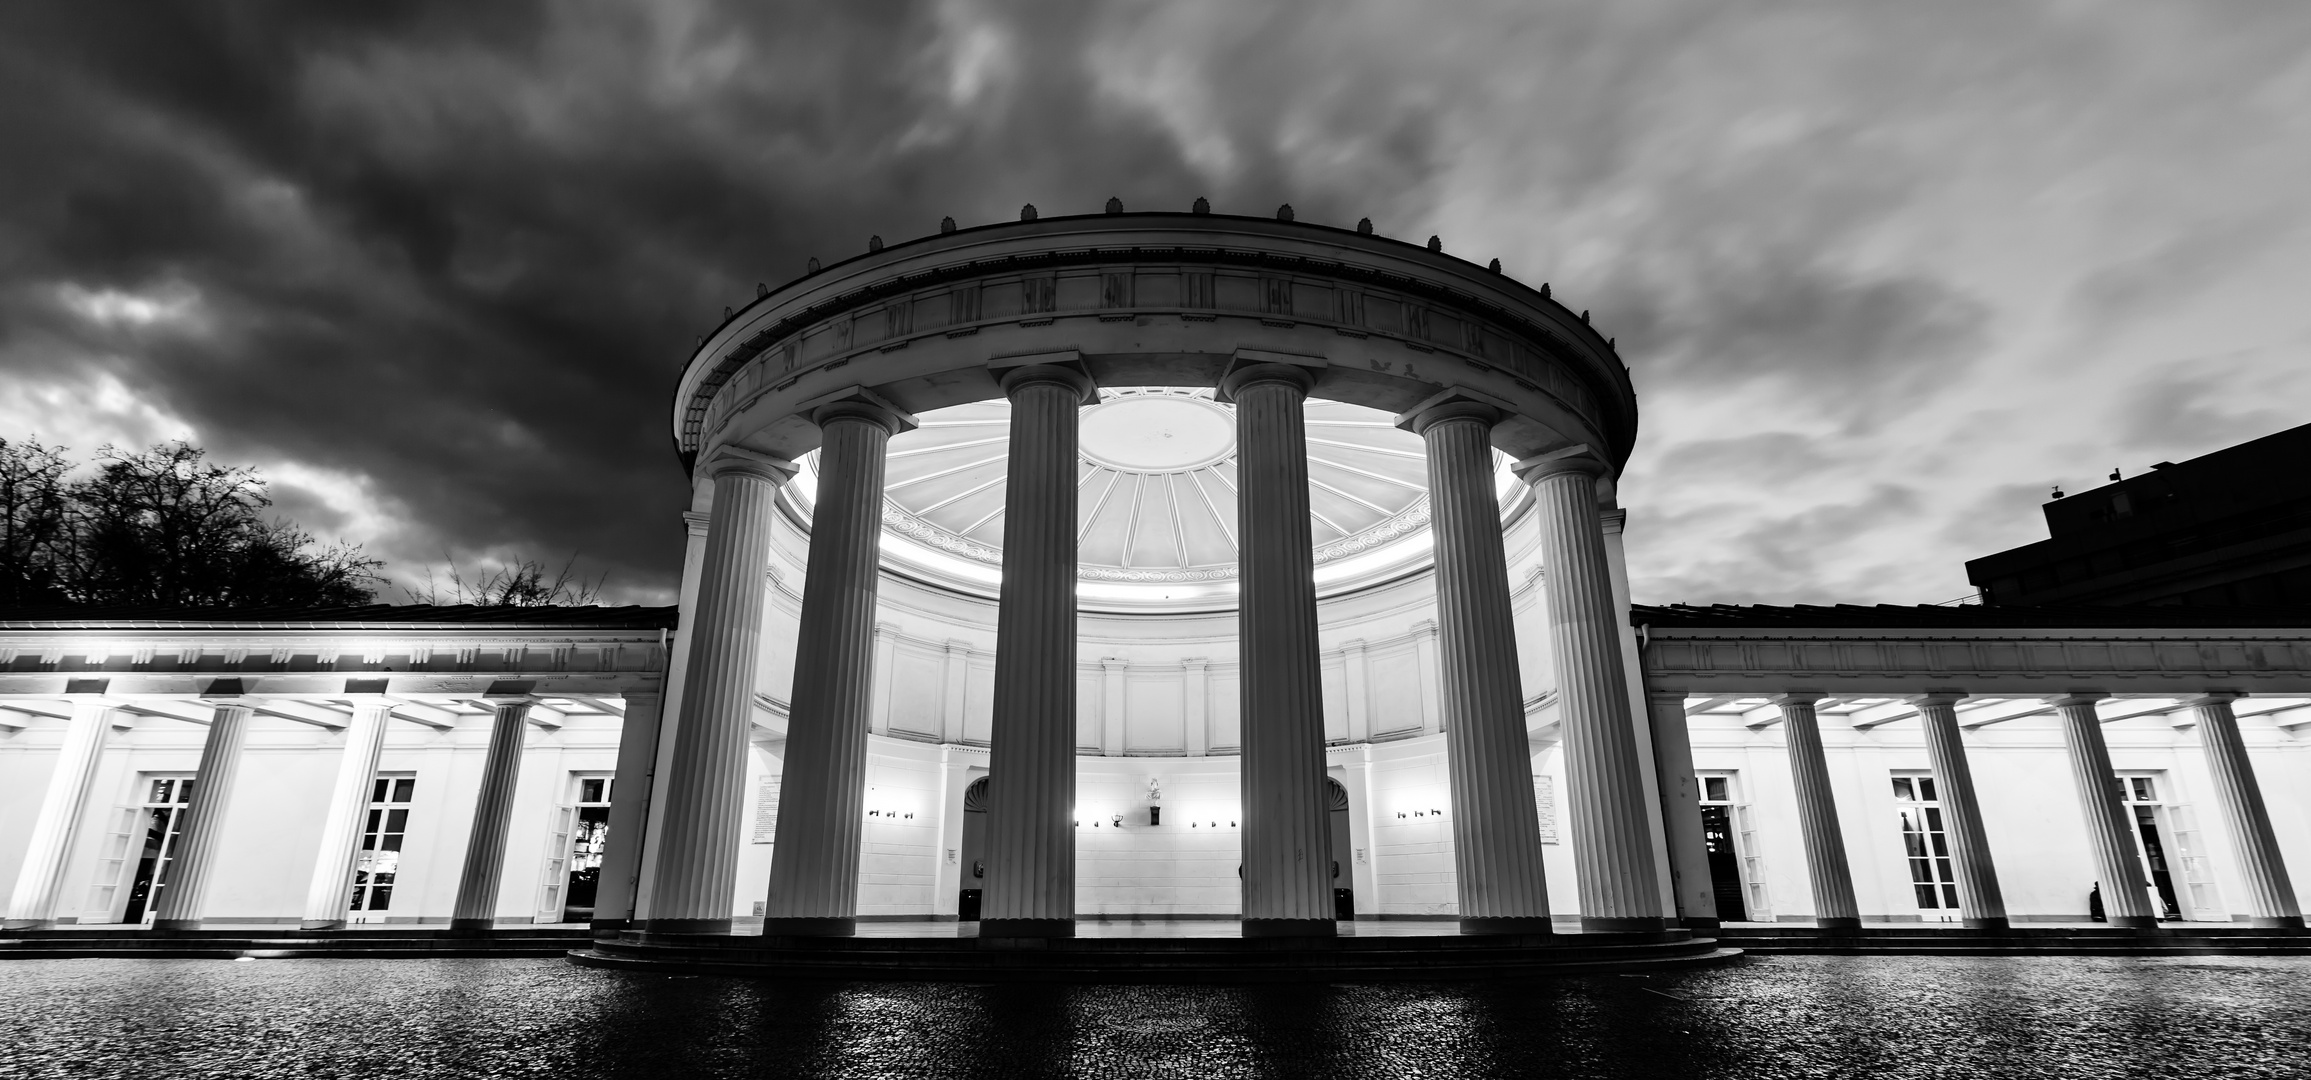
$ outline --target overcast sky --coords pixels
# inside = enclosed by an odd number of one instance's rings
[[[618,600],[669,602],[679,567],[684,480],[667,439],[667,394],[688,346],[759,282],[957,221],[1094,211],[1112,194],[1130,206],[1265,214],[1288,200],[1303,220],[1375,226],[1541,282],[1617,339],[1641,393],[1642,433],[1623,491],[1639,602],[1934,602],[1965,594],[1964,559],[2043,537],[2044,496],[2311,421],[2311,5],[2296,3],[1591,4],[1386,2],[1151,4],[104,3],[27,0],[0,13],[0,435],[94,449],[183,436],[269,476],[282,510],[320,535],[365,543],[401,579],[432,563],[581,554]]]

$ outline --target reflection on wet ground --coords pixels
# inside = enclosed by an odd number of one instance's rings
[[[2311,1077],[2311,960],[2300,958],[2079,958],[1770,957],[1726,969],[1488,984],[1237,987],[772,983],[580,969],[558,960],[0,960],[0,1077],[860,1077],[1089,1076],[1464,1077],[1485,1076],[1743,1078],[1747,1077]]]

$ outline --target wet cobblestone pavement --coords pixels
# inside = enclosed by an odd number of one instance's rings
[[[775,983],[593,971],[555,960],[344,961],[0,960],[0,1077],[558,1077],[1361,1077],[1947,1078],[1952,1077],[2311,1077],[2311,960],[2300,958],[2053,958],[1776,957],[1716,970],[1491,984],[1303,987],[1076,987]]]

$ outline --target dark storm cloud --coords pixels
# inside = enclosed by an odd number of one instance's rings
[[[634,595],[663,598],[676,577],[683,494],[664,413],[676,369],[698,334],[812,257],[833,258],[933,230],[940,217],[1006,221],[1033,201],[1047,214],[1192,201],[1247,214],[1291,201],[1302,218],[1415,239],[1443,232],[1447,250],[1555,286],[1631,363],[1648,412],[1640,460],[1632,464],[1632,570],[1642,598],[1825,597],[1942,589],[1960,559],[1950,516],[2018,512],[2020,500],[1977,494],[2114,445],[2146,458],[2210,449],[2287,411],[2210,390],[2240,372],[2292,370],[2303,330],[2277,321],[2229,344],[2188,347],[2244,359],[2173,364],[2187,343],[2237,323],[2187,308],[2237,295],[2243,258],[2275,260],[2283,290],[2300,241],[2305,16],[2250,21],[2166,5],[2102,13],[1963,1],[1927,9],[1753,4],[14,4],[0,9],[0,411],[82,451],[180,420],[225,459],[279,462],[322,473],[282,506],[319,530],[376,535],[406,575],[442,554],[559,558],[575,548]],[[2044,309],[2074,324],[2167,328],[2159,345],[2113,334],[2019,344]]]
[[[280,5],[12,8],[4,73],[14,166],[7,172],[8,346],[33,367],[104,363],[140,395],[188,419],[223,457],[266,453],[370,475],[417,520],[395,562],[504,546],[552,557],[577,547],[630,588],[670,582],[685,489],[665,436],[664,399],[687,345],[760,280],[785,281],[811,256],[843,257],[868,237],[928,231],[941,215],[1006,217],[1028,198],[1093,206],[1108,193],[1091,176],[1131,175],[1145,192],[1196,189],[1168,142],[1128,116],[1102,116],[1076,67],[997,57],[996,86],[961,107],[949,100],[952,62],[930,9],[899,4],[633,8],[556,5]],[[132,291],[175,285],[196,290],[213,332],[171,334],[77,322],[51,302],[56,283]],[[80,350],[20,348],[32,337],[76,339]],[[1066,36],[1071,15],[1035,21],[1041,35]],[[1030,141],[1071,151],[1029,154]]]

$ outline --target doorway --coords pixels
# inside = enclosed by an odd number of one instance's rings
[[[1334,913],[1336,920],[1351,921],[1355,919],[1349,801],[1344,786],[1328,776],[1326,780],[1331,857],[1331,877],[1333,884]]]
[[[1750,922],[1744,895],[1740,855],[1735,835],[1734,810],[1731,797],[1732,778],[1728,776],[1706,776],[1701,778],[1702,794],[1700,809],[1705,851],[1718,918],[1723,922]]]
[[[596,908],[609,828],[612,782],[612,777],[582,777],[578,780],[579,798],[575,805],[561,922],[590,922]]]
[[[2151,899],[2162,920],[2179,920],[2185,917],[2177,880],[2181,852],[2175,850],[2175,832],[2167,827],[2169,819],[2161,790],[2161,776],[2128,776],[2119,778],[2122,796],[2151,889]]]
[[[980,921],[983,892],[987,797],[989,778],[984,776],[967,785],[963,799],[963,821],[961,845],[961,883],[957,905],[957,921]]]
[[[176,856],[176,846],[195,781],[189,778],[151,778],[136,820],[143,825],[143,834],[124,912],[120,919],[123,924],[149,923],[157,911],[160,892],[168,884],[167,873]]]
[[[1913,899],[1922,920],[1953,921],[1959,914],[1959,898],[1954,876],[1954,862],[1949,847],[1947,831],[1934,776],[1918,774],[1895,775],[1891,778],[1896,814],[1913,889]]]

